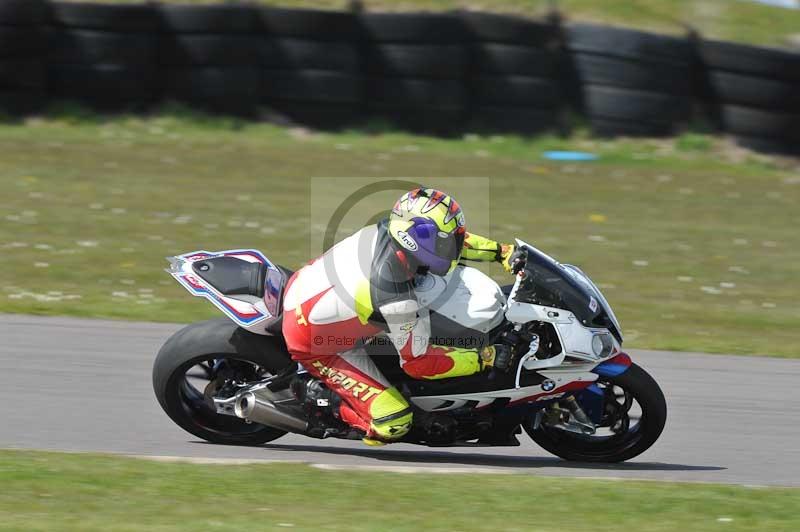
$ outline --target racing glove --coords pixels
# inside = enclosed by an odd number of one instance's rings
[[[515,245],[511,244],[500,244],[500,248],[498,254],[497,260],[500,262],[504,269],[507,273],[511,273],[513,266],[513,257],[516,247]]]
[[[497,344],[484,347],[480,352],[481,364],[483,369],[492,368],[503,372],[507,372],[511,369],[513,358],[513,351],[510,346],[502,344]]]

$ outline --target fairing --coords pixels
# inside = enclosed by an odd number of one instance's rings
[[[518,301],[568,310],[586,327],[595,328],[607,328],[616,336],[618,341],[622,343],[621,328],[618,321],[606,299],[594,283],[577,267],[559,262],[532,246],[518,239],[516,244],[526,250],[528,255],[525,270],[529,279],[524,289],[515,294]]]
[[[166,271],[170,274],[193,295],[207,299],[238,325],[247,330],[259,334],[270,334],[268,330],[270,325],[280,318],[281,301],[283,289],[286,280],[284,272],[269,261],[263,254],[256,250],[244,249],[214,252],[198,251],[167,258],[171,265]],[[192,267],[192,263],[216,257],[232,257],[248,263],[259,262],[265,265],[267,270],[263,298],[245,294],[226,295],[196,273]]]

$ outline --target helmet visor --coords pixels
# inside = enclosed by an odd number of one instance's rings
[[[464,241],[464,234],[454,233],[437,233],[435,252],[437,256],[449,261],[454,261],[460,258]]]

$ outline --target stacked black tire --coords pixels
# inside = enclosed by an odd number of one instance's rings
[[[385,13],[368,13],[360,17],[365,41],[363,46],[364,66],[367,77],[366,92],[366,106],[369,116],[383,119],[408,130],[447,135],[462,130],[466,116],[468,93],[465,83],[468,65],[468,53],[465,46],[466,36],[461,18],[453,14]]]
[[[800,153],[800,54],[780,50],[755,47],[716,41],[700,41],[697,48],[705,90],[701,94],[710,102],[714,116],[722,130],[733,135],[740,144],[762,151],[795,154]]]
[[[45,45],[41,29],[45,13],[45,3],[34,0],[5,0],[0,3],[0,113],[11,115],[22,115],[39,109],[45,101],[46,90],[44,53]]]
[[[558,80],[558,68],[559,60],[557,28],[550,24],[488,13],[466,12],[461,15],[470,37],[470,56],[469,85],[471,106],[469,129],[474,131],[533,134],[557,129],[562,102]]]
[[[356,17],[351,13],[297,9],[263,8],[258,11],[263,34],[259,44],[262,84],[260,92],[260,103],[298,123],[334,129],[346,126],[358,120],[363,99],[363,81],[358,50],[359,34]]]
[[[258,51],[260,42],[255,8],[245,5],[158,5],[158,11],[161,29],[158,63],[162,73],[163,87],[163,97],[168,100],[178,101],[206,110],[244,116],[254,116],[257,112],[260,82]]]
[[[576,106],[587,115],[593,131],[600,136],[668,136],[688,120],[690,112],[692,51],[688,38],[679,38],[625,29],[585,24],[576,24],[566,28],[566,43],[569,65],[568,83],[578,88]]]
[[[118,110],[128,108],[139,108],[155,102],[158,92],[158,73],[156,67],[157,33],[157,20],[154,8],[150,5],[101,5],[90,3],[52,2],[50,6],[48,37],[48,81],[51,98],[77,100],[99,109]]]

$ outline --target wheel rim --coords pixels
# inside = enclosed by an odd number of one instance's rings
[[[610,380],[599,380],[595,383],[604,393],[604,411],[596,433],[591,435],[574,433],[558,428],[545,425],[541,425],[538,430],[542,432],[558,446],[567,448],[588,458],[597,458],[621,453],[637,444],[643,436],[647,421],[647,405],[637,397],[635,393]]]
[[[171,388],[177,392],[175,397],[182,410],[192,423],[206,431],[228,436],[244,436],[263,431],[266,427],[231,416],[218,414],[212,400],[212,393],[219,392],[222,397],[232,396],[235,392],[235,383],[243,384],[268,377],[272,374],[252,362],[219,355],[209,355],[188,361],[175,370],[170,379],[175,381]]]

